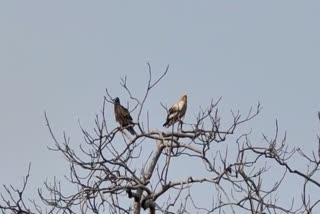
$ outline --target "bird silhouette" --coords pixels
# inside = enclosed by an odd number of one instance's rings
[[[118,123],[119,123],[121,128],[126,128],[132,135],[136,135],[136,133],[133,127],[134,123],[132,122],[132,118],[130,114],[130,113],[127,108],[123,107],[120,103],[120,100],[117,96],[114,100],[114,108],[115,118]]]
[[[184,94],[179,101],[178,101],[169,109],[168,114],[166,120],[167,121],[163,124],[163,128],[164,127],[168,128],[169,127],[178,121],[182,121],[185,115],[187,107],[187,96],[188,95]]]

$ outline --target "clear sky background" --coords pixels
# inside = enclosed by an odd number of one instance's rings
[[[320,1],[274,0],[262,1],[147,1],[40,1],[0,1],[0,146],[0,184],[20,184],[30,161],[32,165],[29,192],[42,185],[42,181],[53,176],[62,177],[68,170],[61,155],[48,151],[47,147],[52,146],[53,142],[45,125],[44,112],[46,110],[56,134],[61,137],[64,130],[75,144],[82,139],[78,123],[79,119],[84,127],[93,128],[95,114],[100,110],[106,87],[115,96],[119,96],[124,103],[129,98],[119,85],[120,77],[128,76],[129,85],[137,96],[142,96],[147,77],[147,67],[145,63],[150,62],[156,76],[165,70],[166,65],[170,64],[169,73],[151,94],[147,106],[150,113],[153,129],[161,129],[166,115],[159,102],[171,105],[184,93],[188,94],[188,109],[186,121],[193,122],[200,105],[205,106],[210,103],[211,98],[217,99],[222,96],[221,111],[227,113],[232,109],[246,110],[260,101],[264,109],[260,116],[248,124],[258,139],[264,133],[271,136],[274,132],[275,118],[279,121],[280,131],[287,131],[289,145],[299,147],[310,152],[316,145],[316,134],[320,133],[316,113],[320,110],[319,97],[320,63]],[[113,116],[113,107],[108,105],[110,124],[116,126]]]

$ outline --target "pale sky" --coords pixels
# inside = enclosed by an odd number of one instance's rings
[[[320,133],[316,113],[320,108],[319,100],[320,60],[320,1],[277,0],[261,1],[132,1],[128,2],[112,1],[84,1],[80,0],[60,1],[11,1],[0,1],[0,131],[1,135],[0,166],[1,171],[0,184],[20,185],[29,163],[32,163],[31,176],[28,190],[31,194],[46,178],[61,177],[68,172],[61,155],[48,151],[47,147],[53,145],[43,116],[46,110],[56,134],[61,137],[64,130],[75,144],[82,139],[78,119],[84,127],[93,128],[95,114],[100,111],[106,87],[115,96],[119,96],[124,103],[129,98],[119,84],[120,78],[127,75],[130,88],[141,98],[147,78],[147,62],[151,63],[155,76],[160,75],[170,63],[169,73],[151,94],[146,106],[152,118],[153,129],[162,129],[166,114],[159,102],[171,105],[184,93],[188,93],[188,108],[186,121],[193,122],[200,105],[205,107],[213,97],[215,100],[222,96],[220,111],[229,114],[231,109],[239,109],[244,112],[259,101],[264,108],[259,117],[243,128],[253,129],[253,135],[260,139],[263,133],[271,136],[274,132],[275,119],[279,122],[281,132],[287,131],[289,145],[300,147],[309,152],[316,146],[316,135]],[[111,124],[115,125],[112,106],[107,106]]]

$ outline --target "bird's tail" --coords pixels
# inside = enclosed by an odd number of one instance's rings
[[[133,135],[136,135],[136,133],[133,127],[131,126],[126,129]]]
[[[167,120],[163,125],[163,127],[167,128],[167,124],[168,126],[167,122]]]
[[[170,125],[170,120],[167,120],[163,125],[163,127],[168,128]]]

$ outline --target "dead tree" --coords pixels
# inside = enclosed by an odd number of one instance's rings
[[[250,142],[250,133],[239,133],[238,128],[255,118],[262,109],[259,104],[244,114],[231,111],[230,120],[220,114],[219,105],[221,98],[211,102],[205,109],[200,109],[196,118],[190,123],[182,123],[180,127],[175,126],[165,131],[159,131],[157,127],[149,127],[149,120],[153,119],[148,115],[145,104],[150,92],[167,74],[169,66],[159,78],[153,80],[151,67],[148,63],[149,79],[146,86],[145,94],[139,99],[128,86],[126,77],[120,83],[134,105],[129,110],[136,115],[133,124],[137,134],[129,135],[126,131],[126,127],[110,127],[106,114],[106,106],[113,103],[113,98],[107,89],[100,114],[96,114],[94,131],[81,128],[85,140],[74,147],[65,133],[59,141],[51,127],[47,115],[44,116],[55,146],[49,149],[63,155],[70,167],[70,173],[63,180],[44,181],[44,187],[38,189],[39,201],[25,199],[23,194],[28,181],[29,170],[21,190],[4,185],[4,192],[1,196],[0,208],[3,213],[131,213],[138,214],[143,212],[152,213],[251,213],[255,214],[270,213],[311,213],[318,208],[320,196],[310,197],[311,188],[318,193],[320,185],[319,178],[320,148],[309,155],[298,148],[288,148],[285,135],[279,140],[277,122],[275,135],[272,139],[264,136],[263,142]],[[286,178],[294,176],[301,183],[295,187],[300,189],[301,195],[295,197],[288,194],[286,198],[280,193],[280,188]],[[297,161],[305,161],[307,168],[298,170],[293,163]]]

